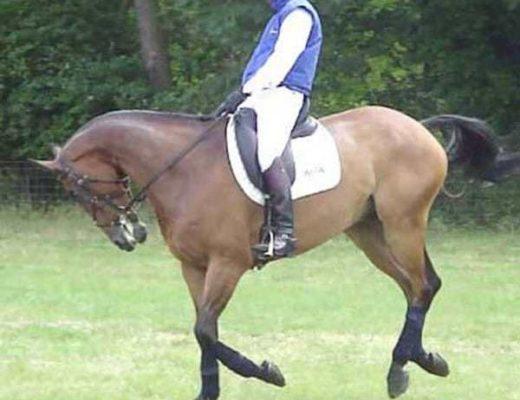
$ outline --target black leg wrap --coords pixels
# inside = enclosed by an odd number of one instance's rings
[[[219,369],[218,362],[213,351],[209,350],[203,350],[201,358],[201,373],[202,385],[201,392],[197,400],[217,400],[220,394],[219,379]]]
[[[407,312],[405,324],[396,346],[393,352],[393,361],[401,365],[405,365],[410,360],[415,360],[422,356],[424,352],[422,345],[422,333],[425,320],[425,312],[423,308],[419,307],[410,307]]]
[[[246,357],[221,342],[218,342],[214,345],[216,357],[228,368],[239,375],[246,378],[254,377],[262,380],[262,371],[260,367]]]
[[[200,371],[202,387],[197,400],[217,400],[220,394],[219,379],[219,367],[215,352],[212,344],[218,336],[218,330],[216,321],[210,314],[201,312],[196,323],[194,332],[200,347],[201,351]]]
[[[409,378],[408,373],[403,369],[407,362],[419,356],[423,352],[422,347],[422,334],[425,318],[425,309],[418,307],[410,307],[407,312],[406,317],[406,321],[401,334],[393,352],[393,360],[387,378],[388,396],[395,399],[407,391],[409,384]]]
[[[388,393],[391,398],[397,398],[408,390],[409,380],[408,373],[403,369],[408,361],[412,361],[428,372],[440,376],[446,376],[450,373],[448,365],[440,355],[425,352],[423,348],[422,339],[422,335],[427,307],[410,307],[407,312],[405,324],[396,346],[393,352],[393,360],[387,377]]]
[[[221,342],[218,342],[214,345],[216,357],[228,368],[242,377],[249,378],[253,377],[268,383],[270,383],[280,387],[285,385],[285,381],[279,369],[274,364],[264,361],[260,367],[258,365],[241,354],[227,346]]]

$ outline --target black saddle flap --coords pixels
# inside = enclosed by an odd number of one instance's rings
[[[310,136],[317,130],[318,126],[318,125],[317,121],[309,117],[304,121],[304,122],[299,125],[297,125],[294,129],[291,134],[292,139],[305,137]]]
[[[234,116],[237,144],[242,162],[249,178],[254,185],[259,189],[264,192],[262,175],[258,161],[257,154],[257,118],[256,113],[253,109],[247,108],[241,108]],[[295,169],[290,142],[290,140],[281,157],[292,184],[295,180]]]
[[[310,99],[306,96],[299,114],[292,132],[291,134],[291,138],[300,138],[309,136],[313,134],[316,130],[318,126],[316,121],[309,117],[310,107]]]

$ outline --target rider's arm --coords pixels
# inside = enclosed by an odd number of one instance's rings
[[[289,14],[284,20],[280,29],[280,33],[273,53],[266,62],[250,80],[244,85],[242,89],[244,93],[249,94],[262,90],[276,87],[281,84],[296,62],[301,53],[304,51],[312,29],[313,21],[311,15],[305,9],[299,8]]]

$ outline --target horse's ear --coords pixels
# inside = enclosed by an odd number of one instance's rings
[[[57,146],[59,145],[52,144],[51,147],[53,154],[56,157],[54,158],[58,158],[59,155],[61,151],[61,147]]]
[[[43,161],[39,160],[29,159],[30,162],[49,171],[53,172],[57,172],[61,171],[61,167],[57,161],[56,163],[56,160]]]
[[[51,147],[52,152],[56,159],[52,160],[48,160],[44,161],[41,160],[29,159],[29,161],[37,166],[45,169],[52,172],[60,172],[62,168],[61,164],[57,161],[59,157],[61,151],[61,147],[57,146],[59,145],[52,144]]]

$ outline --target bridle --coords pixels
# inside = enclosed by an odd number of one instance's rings
[[[58,161],[61,167],[60,175],[62,179],[69,181],[72,186],[72,196],[81,204],[92,211],[92,217],[95,225],[101,228],[107,228],[117,225],[123,224],[125,218],[132,222],[137,222],[137,210],[146,199],[148,191],[153,184],[166,172],[175,166],[204,140],[206,139],[219,122],[227,116],[226,113],[215,118],[210,126],[205,130],[191,143],[154,175],[150,179],[139,191],[136,195],[133,195],[130,185],[131,182],[128,176],[116,179],[103,179],[82,174],[73,168],[70,162],[58,156]],[[106,194],[100,195],[93,192],[91,188],[91,184],[118,184],[123,186],[123,191],[113,194]],[[114,210],[118,217],[107,224],[101,224],[98,220],[98,211],[107,209]],[[126,205],[118,205],[115,200],[119,199],[127,195],[130,199]]]
[[[95,225],[101,228],[108,228],[119,222],[122,216],[131,217],[136,216],[136,208],[118,205],[116,201],[125,196],[132,198],[132,193],[130,185],[130,178],[126,177],[115,179],[106,179],[94,178],[80,173],[73,168],[68,162],[59,157],[58,161],[60,165],[60,177],[68,181],[72,187],[70,191],[73,198],[86,208],[91,210],[91,215]],[[104,194],[98,194],[94,193],[91,187],[92,184],[109,184],[122,185],[123,191]],[[103,224],[98,221],[98,211],[109,209],[114,211],[118,217],[108,224]]]

